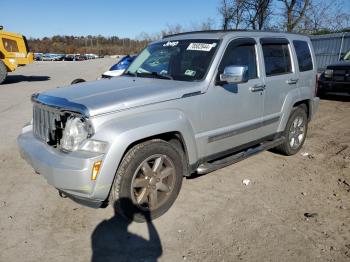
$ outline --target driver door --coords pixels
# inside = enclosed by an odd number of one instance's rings
[[[258,56],[259,55],[255,39],[251,38],[242,38],[231,41],[228,45],[220,63],[217,74],[216,81],[213,81],[207,92],[203,97],[202,122],[204,132],[199,135],[207,156],[202,156],[203,158],[222,153],[258,139],[262,137],[261,133],[264,99],[264,84],[261,75]],[[218,84],[219,76],[227,66],[246,66],[248,69],[248,82],[237,84]]]

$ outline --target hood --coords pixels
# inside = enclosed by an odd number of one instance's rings
[[[337,63],[335,63],[327,66],[327,69],[350,69],[350,61],[340,61]]]
[[[150,78],[122,76],[105,80],[101,80],[81,83],[61,88],[57,88],[40,94],[42,104],[47,102],[44,100],[52,101],[65,101],[65,105],[69,104],[85,108],[87,109],[89,116],[94,116],[102,114],[126,109],[180,98],[194,92],[199,92],[204,82],[189,82]]]

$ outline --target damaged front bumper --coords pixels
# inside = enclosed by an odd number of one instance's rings
[[[91,179],[93,165],[98,161],[103,161],[104,157],[104,154],[85,152],[78,152],[64,153],[46,144],[34,137],[31,124],[24,128],[18,139],[18,143],[21,155],[33,168],[35,172],[41,175],[46,179],[48,183],[56,188],[65,195],[77,202],[86,206],[97,208],[104,204],[105,199],[98,198],[94,197],[94,190],[98,187],[97,182]]]

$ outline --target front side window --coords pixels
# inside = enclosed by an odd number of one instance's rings
[[[296,53],[300,72],[308,71],[313,69],[312,59],[309,47],[307,42],[303,41],[295,40],[293,43]]]
[[[255,42],[251,42],[254,40],[244,42],[244,40],[237,40],[230,43],[226,50],[222,60],[219,67],[219,74],[223,73],[225,67],[230,66],[243,66],[248,69],[247,73],[248,79],[253,79],[257,78],[257,67],[255,47]]]
[[[210,66],[211,62],[219,44],[219,40],[201,39],[195,39],[189,40],[168,41],[151,44],[143,50],[131,64],[125,74],[129,74],[141,77],[149,77],[167,79],[172,79],[182,81],[198,81],[204,78]]]
[[[292,69],[290,55],[289,51],[288,44],[270,43],[272,44],[263,44],[262,46],[265,66],[266,74],[266,76],[270,76],[291,73]]]
[[[5,38],[2,38],[3,45],[6,51],[11,52],[16,52],[20,51],[18,49],[17,42],[13,40]]]

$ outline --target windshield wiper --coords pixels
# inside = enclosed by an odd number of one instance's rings
[[[127,75],[135,77],[139,76],[136,74],[138,73],[133,73],[129,71],[126,71],[126,73],[125,71],[123,75]]]
[[[143,72],[141,73],[136,73],[140,76],[149,76],[161,79],[173,80],[173,77],[169,75],[163,74],[161,74],[157,72]]]

